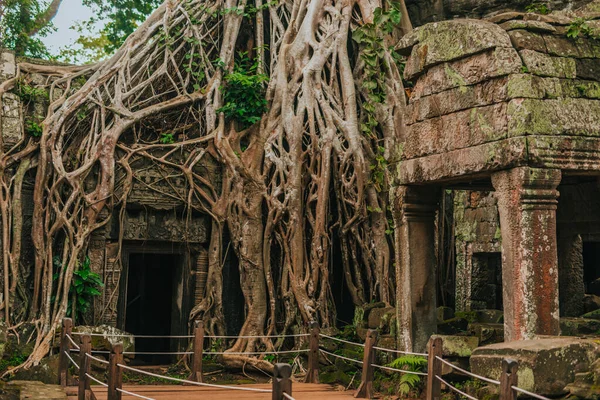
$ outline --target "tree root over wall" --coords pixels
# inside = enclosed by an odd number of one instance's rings
[[[393,251],[388,220],[387,175],[377,183],[372,175],[382,157],[388,160],[401,131],[405,98],[400,72],[390,53],[396,34],[382,37],[380,77],[385,89],[385,100],[373,103],[363,81],[365,64],[361,55],[370,48],[351,41],[352,31],[372,21],[377,8],[389,6],[376,0],[284,0],[250,4],[245,0],[168,0],[133,34],[109,61],[77,68],[19,65],[19,75],[38,73],[47,76],[51,101],[40,138],[28,136],[8,151],[2,143],[0,169],[4,281],[2,310],[12,327],[25,320],[35,321],[38,331],[35,349],[23,368],[36,364],[49,350],[57,327],[65,314],[73,272],[86,253],[92,232],[107,225],[111,217],[118,214],[122,239],[125,211],[139,168],[155,168],[172,191],[148,183],[148,187],[183,203],[190,219],[193,210],[211,216],[212,223],[206,296],[189,317],[204,319],[210,333],[225,333],[222,299],[223,235],[227,229],[237,256],[246,311],[241,336],[269,335],[302,330],[310,320],[318,320],[323,327],[334,327],[336,314],[331,285],[332,234],[339,236],[343,274],[355,305],[375,300],[393,304]],[[268,110],[256,124],[244,129],[217,111],[223,104],[224,76],[231,72],[241,50],[260,61],[259,71],[270,77],[266,93]],[[21,268],[21,195],[23,178],[31,169],[35,175],[32,239],[35,247],[35,266],[29,273]],[[229,351],[238,353],[271,348],[277,344],[270,339],[239,338]],[[248,364],[268,370],[272,367],[264,359],[231,355],[224,360],[233,365]],[[361,129],[370,104],[378,124],[368,136]],[[201,169],[209,161],[219,166],[223,181],[217,183]],[[14,89],[20,77],[1,85],[1,93]],[[30,273],[33,288],[30,294],[23,283]],[[167,135],[175,135],[176,140],[160,140]],[[405,31],[411,24],[403,18]]]

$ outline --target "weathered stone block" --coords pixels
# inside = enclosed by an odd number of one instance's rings
[[[527,137],[529,153],[529,161],[531,165],[540,167],[565,169],[572,170],[596,170],[600,169],[600,159],[597,155],[600,150],[600,139],[591,137],[579,136],[580,137],[566,135],[556,136],[547,136],[535,135]]]
[[[556,30],[553,26],[548,23],[542,21],[528,20],[512,20],[499,24],[502,28],[508,31],[517,29],[531,31],[531,32],[552,33],[556,32]]]
[[[92,350],[101,350],[110,351],[113,345],[117,343],[122,343],[124,352],[135,352],[135,340],[134,336],[111,326],[104,325],[96,326],[84,326],[80,325],[73,328],[73,333],[86,333],[95,334],[92,337]]]
[[[475,310],[476,318],[477,322],[485,324],[495,324],[502,323],[504,315],[503,311],[499,310],[487,309],[483,309],[481,310]]]
[[[417,80],[410,99],[415,99],[435,93],[438,93],[449,89],[462,87],[476,84],[493,78],[507,75],[511,73],[520,73],[522,65],[521,59],[515,49],[511,47],[499,47],[492,50],[466,58],[459,60],[434,66],[428,69],[426,73]]]
[[[468,325],[468,321],[463,318],[456,317],[451,319],[443,321],[443,322],[438,324],[438,332],[445,335],[453,335],[464,332],[467,330]]]
[[[474,350],[470,360],[471,369],[473,373],[483,375],[495,379],[500,379],[502,358],[510,358],[515,360],[519,363],[518,376],[519,387],[544,396],[555,396],[565,394],[565,386],[574,381],[576,373],[586,371],[597,357],[597,353],[600,349],[600,345],[591,340],[585,340],[569,338],[551,338],[508,342],[485,346]]]
[[[496,141],[507,137],[506,103],[499,103],[493,105],[469,109],[416,123],[408,128],[408,133],[403,156],[407,158],[415,158],[430,154],[450,151],[468,147],[472,147],[487,142]],[[448,135],[448,132],[456,132],[452,135]]]
[[[600,101],[584,99],[550,99],[546,100],[528,99],[514,99],[508,103],[508,137],[528,135],[564,135],[600,136]]]
[[[16,61],[14,53],[9,51],[3,50],[0,56],[0,82],[13,77],[16,75]]]
[[[504,325],[499,323],[470,323],[468,329],[468,333],[479,338],[480,345],[485,345],[489,344],[500,343],[504,341]]]
[[[386,307],[384,308],[376,308],[371,310],[368,315],[368,327],[374,329],[381,328],[390,326],[391,319],[395,316],[395,307]]]
[[[479,345],[479,338],[474,336],[437,335],[432,335],[430,341],[438,338],[442,338],[442,355],[445,357],[470,357],[472,353]]]
[[[398,184],[404,184],[428,182],[433,182],[446,178],[458,176],[466,176],[478,173],[509,168],[525,164],[528,158],[526,137],[519,137],[487,143],[481,145],[453,151],[442,154],[436,154],[420,158],[391,163],[389,167],[395,169]]]
[[[600,309],[600,297],[598,296],[586,294],[585,296],[584,294],[584,312],[588,313],[596,310]]]
[[[443,307],[438,307],[437,312],[437,318],[438,322],[442,322],[449,319],[454,318],[454,310],[449,307],[445,307],[441,306]]]
[[[577,336],[597,334],[600,330],[600,320],[595,319],[573,318],[561,318],[560,320],[561,336]]]
[[[509,31],[509,36],[511,39],[512,45],[518,50],[527,49],[545,53],[547,51],[546,44],[543,37],[541,35],[521,29],[516,30]]]
[[[411,55],[404,70],[405,78],[410,80],[432,65],[459,59],[491,49],[498,47],[511,47],[510,39],[505,31],[496,24],[474,20],[451,20],[426,25],[416,29],[401,40],[398,48],[406,54],[412,48]]]
[[[521,56],[525,65],[530,73],[541,76],[545,76],[567,78],[576,78],[576,62],[574,59],[563,57],[556,57],[535,51],[531,50],[520,50],[519,53]]]
[[[596,59],[575,59],[576,71],[576,76],[579,78],[588,79],[598,81],[600,81],[600,60]]]
[[[555,56],[566,57],[583,58],[594,57],[594,51],[590,46],[588,41],[582,38],[575,40],[570,39],[565,36],[551,35],[545,35],[544,39],[548,53]]]

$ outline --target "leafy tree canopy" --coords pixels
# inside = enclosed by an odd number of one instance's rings
[[[62,4],[62,0],[6,0],[0,3],[0,46],[14,50],[18,56],[27,56],[39,58],[57,58],[61,60],[74,63],[99,61],[115,52],[129,35],[134,31],[161,2],[161,0],[83,0],[83,4],[93,9],[95,16],[88,20],[76,24],[72,28],[80,34],[73,44],[62,48],[58,54],[52,55],[44,44],[42,39],[55,30],[52,21]]]

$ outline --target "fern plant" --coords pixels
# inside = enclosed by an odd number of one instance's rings
[[[394,360],[388,365],[389,367],[413,372],[424,372],[427,367],[427,359],[423,357],[411,355],[405,355]],[[399,394],[404,396],[409,394],[412,391],[419,389],[422,385],[423,381],[420,375],[408,373],[403,373],[400,377],[400,383],[398,388]]]

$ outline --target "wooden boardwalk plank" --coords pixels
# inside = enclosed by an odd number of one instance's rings
[[[241,400],[271,400],[271,393],[267,393],[193,386],[163,385],[124,385],[122,389],[158,400],[226,400],[230,399]],[[349,399],[353,398],[353,391],[336,391],[331,385],[298,383],[293,382],[293,397],[297,400],[327,400],[332,399],[336,400]],[[97,400],[107,400],[107,392],[106,388],[97,386],[92,386],[93,392]],[[266,389],[270,390],[272,386],[269,384],[257,384],[255,385],[243,385],[244,387]],[[123,400],[133,400],[137,397],[123,394]]]

